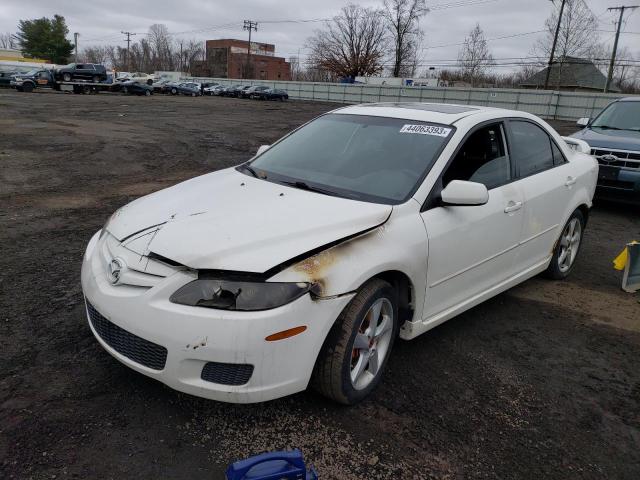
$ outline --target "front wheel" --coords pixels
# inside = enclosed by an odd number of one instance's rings
[[[147,96],[151,96],[151,92],[149,90],[145,90],[145,91],[144,95]]]
[[[64,73],[63,76],[63,80],[67,82],[71,81],[72,78],[70,73]]]
[[[373,391],[379,383],[399,328],[396,291],[386,282],[379,279],[373,279],[364,285],[339,316],[328,335],[324,343],[315,365],[312,380],[312,387],[326,397],[343,404],[352,405],[362,400]]]
[[[585,222],[584,216],[580,210],[575,210],[565,225],[559,238],[556,243],[551,261],[545,273],[546,276],[552,279],[564,279],[569,275],[573,268],[581,245]]]
[[[176,95],[177,93],[177,89],[173,88],[170,91],[170,92],[172,95]]]
[[[29,83],[25,83],[22,88],[23,91],[27,93],[28,93],[32,92],[34,88],[33,84]]]
[[[128,94],[128,87],[123,87],[122,90],[123,94]]]

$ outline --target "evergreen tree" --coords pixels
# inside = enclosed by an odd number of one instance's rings
[[[18,27],[18,32],[15,36],[20,48],[25,55],[38,58],[46,59],[53,63],[60,64],[66,63],[74,47],[72,43],[67,40],[68,29],[64,17],[58,15],[54,15],[53,19],[43,18],[31,20],[20,20]]]

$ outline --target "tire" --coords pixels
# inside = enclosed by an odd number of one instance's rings
[[[30,83],[24,83],[22,87],[22,90],[27,93],[31,93],[33,91],[34,87],[34,85]]]
[[[177,93],[177,89],[173,88],[170,91],[170,92],[172,95],[176,95]]]
[[[192,97],[196,97],[196,93],[193,93],[192,91],[191,95]]]
[[[67,82],[71,81],[72,77],[70,73],[64,73],[63,76],[63,81]]]
[[[149,90],[145,90],[145,91],[144,95],[147,96],[151,96],[151,92]]]
[[[153,80],[149,79],[148,79],[146,83],[147,83],[147,85],[151,86],[153,84]]]
[[[122,88],[122,90],[123,94],[127,94],[129,93],[128,86],[127,88],[126,86]]]
[[[571,273],[578,255],[581,244],[586,222],[584,216],[580,210],[575,210],[572,214],[563,228],[560,236],[555,245],[552,258],[550,264],[545,272],[545,276],[551,279],[558,280],[564,279]]]
[[[346,405],[352,405],[361,401],[371,393],[379,383],[399,329],[397,301],[397,294],[390,284],[379,279],[373,279],[361,287],[356,295],[341,313],[331,329],[322,347],[315,365],[310,385],[325,397]],[[377,328],[371,331],[370,316],[378,311]],[[372,354],[375,354],[377,367],[373,367],[370,360]],[[371,372],[372,366],[376,372]]]

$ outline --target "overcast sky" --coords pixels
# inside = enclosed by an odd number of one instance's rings
[[[244,0],[237,2],[226,0],[137,0],[98,2],[75,0],[3,0],[0,12],[0,32],[15,32],[19,20],[59,14],[65,16],[70,33],[80,32],[79,47],[100,44],[125,44],[121,31],[139,32],[137,39],[154,23],[165,24],[171,32],[186,32],[175,36],[187,39],[246,38],[248,34],[241,28],[244,18],[259,21],[258,30],[252,34],[255,41],[276,44],[276,55],[290,57],[299,54],[304,61],[306,39],[314,30],[322,27],[322,22],[292,23],[267,23],[273,20],[312,20],[332,17],[348,2],[336,0],[311,1],[289,0]],[[546,19],[555,7],[550,0],[427,0],[427,5],[433,9],[422,19],[422,26],[426,34],[423,62],[425,66],[440,65],[456,58],[459,46],[450,44],[460,43],[478,21],[488,39],[542,30]],[[506,63],[512,58],[521,58],[530,55],[532,45],[541,33],[494,40],[488,44],[497,63]],[[613,44],[614,21],[618,12],[607,12],[607,7],[629,4],[623,0],[584,0],[600,21],[601,41],[606,44]],[[625,15],[624,30],[631,33],[621,35],[620,45],[628,47],[640,58],[640,8]],[[360,5],[379,7],[383,1],[361,0]],[[456,7],[451,5],[476,1],[482,3]]]

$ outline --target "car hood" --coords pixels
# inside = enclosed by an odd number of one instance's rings
[[[607,149],[612,149],[636,151],[640,151],[640,132],[624,130],[607,130],[586,128],[570,136],[587,142],[592,148]]]
[[[375,227],[385,222],[391,213],[392,206],[345,199],[297,189],[248,176],[230,168],[195,178],[138,199],[117,211],[108,222],[107,231],[135,252],[144,255],[151,252],[194,269],[214,269],[261,273],[292,258],[341,239]]]

